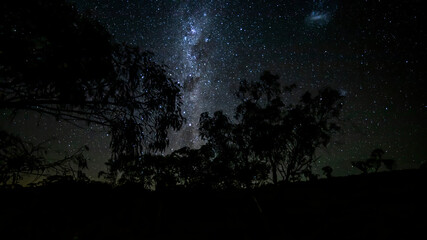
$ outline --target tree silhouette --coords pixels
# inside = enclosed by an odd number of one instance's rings
[[[134,164],[145,151],[163,151],[168,144],[167,132],[171,129],[179,129],[182,124],[180,87],[166,72],[166,66],[154,62],[152,53],[142,51],[137,47],[113,43],[110,35],[102,26],[90,18],[80,15],[69,5],[63,1],[29,1],[19,2],[9,0],[1,2],[0,27],[0,110],[8,109],[13,111],[28,110],[50,115],[73,124],[78,120],[105,126],[111,134],[112,159],[109,165],[110,177],[125,169],[125,165]]]
[[[150,154],[146,154],[142,156],[142,163],[140,168],[142,169],[140,174],[143,178],[144,182],[143,182],[146,187],[153,187],[157,190],[159,190],[174,187],[179,183],[179,173],[176,164],[170,156],[154,155]],[[123,174],[127,174],[126,172]]]
[[[220,188],[220,182],[223,176],[220,178],[221,174],[215,166],[219,164],[211,160],[214,159],[214,153],[211,147],[204,145],[199,149],[192,149],[184,147],[173,152],[168,155],[150,154],[144,154],[140,156],[138,161],[134,162],[128,161],[129,164],[123,166],[120,176],[114,175],[113,180],[118,179],[118,184],[136,183],[141,184],[147,189],[154,189],[158,190],[174,188],[178,186],[190,189],[205,188],[211,189],[214,188]],[[109,179],[111,172],[106,173],[100,173]],[[118,162],[110,162],[107,164],[114,164]]]
[[[263,181],[266,177],[267,173],[267,168],[253,156],[248,150],[245,139],[246,136],[241,134],[244,129],[240,126],[232,123],[227,116],[220,111],[216,111],[211,118],[208,113],[203,113],[200,118],[200,134],[202,139],[207,141],[205,148],[209,148],[215,154],[211,160],[209,169],[210,173],[209,180],[216,188],[237,187],[252,187],[253,185]]]
[[[278,81],[279,77],[266,72],[261,77],[261,81],[257,82],[252,82],[242,81],[237,95],[242,104],[237,105],[235,118],[241,123],[241,129],[240,134],[247,137],[245,139],[249,148],[260,161],[269,163],[271,170],[274,183],[277,183],[277,172],[279,156],[288,136],[285,132],[284,126],[281,123],[284,104],[281,99],[281,94],[280,85]]]
[[[182,148],[171,153],[170,156],[171,160],[175,163],[176,168],[178,172],[179,179],[179,183],[184,186],[191,189],[194,188],[199,188],[203,187],[208,188],[212,187],[211,160],[213,158],[214,154],[211,148],[205,145],[198,149],[191,149],[187,147]]]
[[[338,117],[342,105],[340,101],[342,98],[337,91],[328,88],[321,90],[317,96],[313,97],[308,93],[304,94],[299,103],[295,105],[285,105],[284,100],[284,94],[293,90],[295,85],[287,86],[282,88],[279,82],[279,77],[268,72],[264,72],[259,81],[252,82],[242,81],[237,96],[240,102],[235,111],[235,123],[220,111],[214,113],[211,118],[207,112],[202,114],[199,122],[201,138],[206,141],[206,145],[215,153],[211,165],[212,176],[217,176],[216,182],[221,186],[237,186],[250,187],[265,181],[268,176],[269,169],[274,183],[278,183],[278,173],[284,181],[296,181],[302,177],[313,180],[318,176],[311,173],[311,166],[315,160],[314,155],[316,149],[322,145],[326,146],[330,139],[330,135],[339,129],[335,122]]]
[[[326,166],[322,168],[323,173],[328,179],[332,177],[332,173],[333,171],[332,167],[328,166]]]
[[[376,172],[380,169],[381,165],[384,165],[387,169],[391,171],[395,166],[395,160],[391,159],[383,159],[382,156],[383,156],[385,152],[381,149],[377,148],[379,149],[374,149],[371,153],[370,158],[367,159],[363,161],[358,161],[352,162],[352,166],[357,168],[362,171],[363,174],[371,173],[372,172]]]
[[[42,177],[46,177],[52,179],[52,176],[66,176],[73,180],[80,181],[87,181],[88,179],[84,173],[84,170],[88,168],[87,163],[87,159],[84,157],[83,152],[89,149],[85,146],[78,149],[73,153],[61,158],[54,160],[48,159],[49,149],[42,143],[35,145],[30,142],[22,140],[20,137],[8,133],[4,131],[0,131],[0,185],[8,185],[6,184],[16,185],[19,181],[23,179],[24,175],[32,176],[36,176],[36,180]]]
[[[369,170],[369,168],[366,162],[364,161],[354,161],[353,163],[352,161],[352,166],[355,167],[361,171],[362,171],[363,174],[367,174]]]
[[[66,120],[82,118],[86,120],[100,121],[100,119],[91,118],[91,113],[105,94],[104,90],[115,76],[113,61],[114,46],[107,31],[97,23],[89,18],[83,17],[63,1],[16,1],[6,0],[1,3],[0,24],[1,28],[0,49],[0,98],[1,108],[16,110],[25,109],[53,115]]]
[[[264,72],[259,81],[250,83],[243,81],[237,95],[242,103],[236,109],[236,118],[245,130],[241,133],[247,136],[250,147],[260,160],[269,163],[274,184],[278,182],[278,172],[285,182],[298,179],[304,173],[311,170],[311,165],[315,160],[314,156],[316,148],[328,145],[331,134],[340,129],[335,122],[339,115],[342,106],[341,97],[337,91],[327,88],[321,90],[317,96],[312,97],[309,92],[305,93],[297,105],[286,105],[283,100],[285,93],[293,90],[295,85],[280,87],[279,77],[268,72]]]
[[[39,171],[44,162],[45,158],[45,150],[42,146],[38,145],[34,145],[30,143],[22,141],[19,137],[9,134],[0,130],[0,184],[5,185],[11,181],[11,185],[16,185],[18,181],[22,179],[22,174],[31,174]]]

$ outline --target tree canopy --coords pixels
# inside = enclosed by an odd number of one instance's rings
[[[315,160],[315,151],[321,146],[326,146],[329,142],[332,134],[339,130],[337,123],[342,104],[342,96],[335,90],[329,88],[321,89],[316,97],[307,91],[297,104],[286,104],[284,99],[285,95],[294,89],[296,85],[286,86],[281,86],[278,76],[266,71],[261,77],[259,81],[242,81],[237,96],[240,102],[235,111],[235,118],[233,122],[221,112],[216,112],[212,117],[207,113],[202,114],[200,120],[200,136],[207,142],[206,146],[211,147],[216,154],[212,161],[220,166],[223,177],[228,175],[227,180],[234,180],[234,184],[248,186],[264,181],[270,174],[274,183],[279,182],[278,173],[283,181],[292,181],[300,179],[303,174],[307,177]]]
[[[122,167],[124,159],[141,154],[145,151],[163,151],[168,144],[167,134],[170,129],[179,130],[184,120],[180,110],[182,102],[179,84],[167,72],[167,66],[154,62],[152,53],[144,51],[135,46],[115,43],[106,29],[89,17],[81,15],[70,5],[64,1],[29,1],[17,1],[8,0],[0,2],[0,110],[24,111],[33,111],[75,124],[79,121],[98,124],[105,127],[111,134],[112,161],[119,162],[114,164],[118,170]]]
[[[396,166],[395,160],[391,159],[384,159],[383,156],[385,154],[384,150],[380,149],[381,148],[377,148],[372,151],[370,156],[368,159],[359,161],[353,161],[351,166],[355,167],[360,170],[364,174],[378,172],[382,165],[388,170],[393,170]]]

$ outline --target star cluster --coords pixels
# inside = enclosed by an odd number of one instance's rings
[[[334,0],[288,1],[276,1],[204,0],[198,1],[114,0],[96,0],[88,1],[72,0],[80,12],[89,13],[107,27],[117,41],[131,43],[153,52],[158,61],[167,64],[169,73],[182,85],[184,102],[183,113],[187,120],[182,130],[171,134],[171,143],[169,151],[183,146],[198,147],[201,143],[197,131],[200,112],[222,110],[231,117],[236,103],[234,93],[242,79],[257,79],[265,69],[280,75],[283,84],[297,83],[298,89],[288,100],[296,99],[304,91],[330,86],[339,90],[346,98],[342,119],[342,130],[329,147],[320,151],[318,168],[331,164],[337,176],[356,173],[349,162],[366,158],[374,148],[383,148],[389,158],[396,158],[399,168],[417,168],[427,155],[425,146],[427,112],[426,95],[423,89],[426,46],[420,7],[418,1],[338,1]],[[109,157],[107,134],[95,126],[90,129],[76,129],[48,119],[49,126],[43,126],[48,132],[58,135],[58,145],[71,148],[83,143],[92,146],[91,157],[96,170],[102,169],[104,161]],[[15,126],[16,130],[40,140],[41,134],[22,130],[29,124],[23,116],[7,124]]]

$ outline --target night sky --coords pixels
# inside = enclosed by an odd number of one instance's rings
[[[237,103],[234,94],[241,79],[256,80],[265,69],[280,76],[283,84],[296,83],[299,89],[286,99],[291,102],[298,98],[304,90],[314,90],[327,86],[337,89],[346,97],[341,120],[342,131],[334,137],[328,148],[319,151],[318,169],[330,164],[334,169],[334,175],[345,175],[359,173],[351,167],[351,161],[366,159],[374,148],[382,148],[386,152],[384,157],[396,159],[398,168],[417,168],[427,158],[426,137],[427,104],[424,84],[426,73],[426,36],[421,1],[343,1],[333,0],[317,1],[289,0],[277,1],[201,0],[197,1],[111,0],[74,0],[77,10],[82,13],[89,13],[109,30],[117,41],[131,43],[153,52],[158,62],[168,65],[168,71],[183,87],[183,113],[187,120],[182,130],[171,135],[171,144],[168,151],[185,146],[198,147],[201,143],[197,131],[200,112],[222,110],[231,117]],[[104,168],[104,162],[110,157],[108,133],[95,125],[79,129],[47,117],[38,118],[38,114],[23,112],[11,121],[6,112],[1,119],[2,126],[34,142],[51,139],[49,143],[53,150],[70,151],[85,144],[89,145],[90,171],[92,176]]]

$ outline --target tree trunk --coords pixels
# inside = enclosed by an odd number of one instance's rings
[[[270,160],[272,168],[272,172],[273,182],[275,184],[277,184],[277,168],[276,163],[272,160]]]

